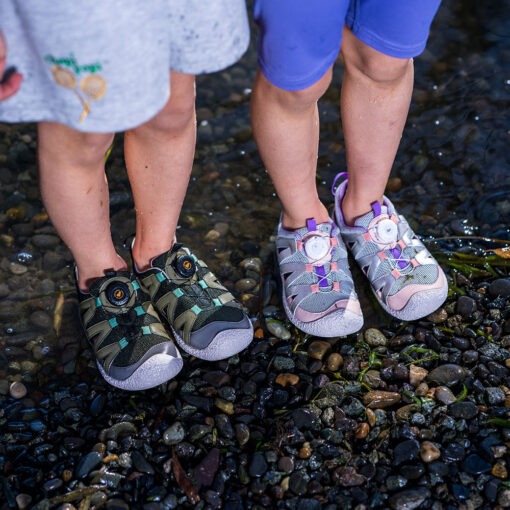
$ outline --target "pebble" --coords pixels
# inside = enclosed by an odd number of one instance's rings
[[[474,418],[478,413],[478,407],[474,403],[467,401],[462,402],[457,402],[452,404],[449,408],[449,413],[452,417],[456,418],[460,418],[468,420]]]
[[[428,374],[427,379],[428,381],[433,382],[439,385],[444,385],[448,387],[456,385],[458,383],[463,381],[465,377],[465,373],[464,369],[460,366],[455,364],[444,364],[434,369]]]
[[[373,347],[387,346],[387,341],[386,337],[382,332],[375,328],[368,328],[364,334],[364,338],[367,344]]]
[[[11,384],[9,388],[9,392],[12,397],[16,399],[20,399],[24,398],[27,394],[27,389],[25,385],[21,382],[20,381],[16,381]]]
[[[274,319],[266,319],[265,323],[268,330],[271,334],[278,338],[283,340],[287,340],[291,338],[291,334],[289,330],[285,328],[285,326],[281,322]]]
[[[378,390],[370,391],[365,394],[363,398],[363,402],[368,407],[372,409],[380,409],[388,407],[400,402],[401,398],[400,393]]]
[[[431,496],[430,490],[423,488],[417,489],[412,489],[399,492],[390,497],[389,501],[390,507],[394,510],[413,510],[419,507],[425,500]]]
[[[435,388],[434,397],[440,402],[447,405],[454,403],[456,400],[456,398],[452,391],[447,387],[445,386],[437,386],[439,387]]]
[[[429,441],[423,441],[420,446],[420,456],[424,463],[428,463],[432,462],[437,459],[441,457],[441,452],[439,448],[433,443]]]
[[[166,429],[163,434],[163,442],[167,445],[172,445],[177,444],[184,440],[185,436],[185,430],[181,422],[176,422]]]
[[[313,359],[322,360],[326,354],[330,351],[331,345],[329,342],[321,340],[316,340],[311,342],[308,348],[308,356]]]
[[[409,381],[411,385],[415,387],[419,386],[421,382],[425,379],[428,374],[428,370],[422,367],[417,366],[412,363],[409,367]]]
[[[284,387],[289,386],[294,386],[298,383],[300,379],[298,375],[297,374],[289,373],[280,373],[276,378],[275,382],[280,385]]]
[[[326,361],[326,367],[328,371],[334,372],[338,371],[341,366],[342,366],[343,362],[343,357],[338,353],[334,352],[330,354],[329,355]]]
[[[86,478],[92,470],[102,463],[102,454],[93,451],[83,456],[78,462],[75,472],[76,478],[81,479]]]

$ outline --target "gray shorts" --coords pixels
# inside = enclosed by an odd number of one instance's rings
[[[7,43],[7,67],[13,66],[24,75],[20,92],[0,103],[0,121],[9,122],[55,121],[85,132],[116,132],[135,127],[152,118],[166,103],[170,93],[169,69],[193,75],[217,71],[235,63],[245,52],[249,43],[249,30],[245,0],[107,0],[99,2],[59,0],[0,0],[0,29]]]

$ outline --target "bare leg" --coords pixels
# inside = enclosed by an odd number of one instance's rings
[[[189,180],[194,156],[196,136],[194,75],[171,72],[171,97],[162,111],[151,120],[125,134],[125,158],[135,202],[137,224],[133,254],[138,270],[147,269],[152,258],[168,250],[173,244],[176,228]]]
[[[366,45],[354,36],[350,30],[344,28],[342,47],[345,69],[342,88],[341,105],[342,120],[346,146],[349,184],[341,206],[347,224],[353,224],[355,218],[370,211],[372,202],[381,201],[400,141],[407,116],[412,93],[414,72],[412,59],[399,59],[387,56]]]
[[[59,234],[72,253],[78,268],[79,279],[78,284],[82,290],[87,290],[89,280],[103,276],[106,269],[118,270],[128,267],[116,252],[111,238],[109,212],[109,193],[104,167],[105,154],[113,139],[113,134],[97,134],[81,133],[58,123],[43,122],[38,125],[38,146],[41,194],[49,215]]]
[[[316,171],[319,135],[319,120],[317,102],[329,85],[331,78],[331,69],[321,80],[308,89],[295,92],[285,91],[273,85],[259,72],[255,82],[251,106],[251,118],[254,135],[259,151],[282,204],[282,223],[288,229],[294,229],[304,226],[307,218],[315,218],[318,223],[327,221],[329,216],[325,207],[319,200],[316,185]]]

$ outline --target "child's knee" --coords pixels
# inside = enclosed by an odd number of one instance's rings
[[[111,133],[89,133],[77,131],[62,124],[47,122],[38,123],[38,137],[39,157],[45,157],[46,156],[70,159],[80,164],[91,165],[104,161],[105,155],[112,143],[115,135]]]
[[[410,66],[412,66],[412,58],[397,58],[386,55],[372,48],[356,39],[356,43],[349,45],[347,51],[345,47],[342,53],[346,70],[348,72],[360,74],[381,85],[390,85],[403,79],[409,71]]]
[[[282,89],[271,84],[267,79],[262,76],[260,78],[260,95],[261,99],[270,98],[286,109],[291,109],[297,111],[305,110],[311,107],[315,107],[316,103],[325,92],[331,83],[332,75],[331,70],[328,70],[321,79],[305,89],[291,91]]]
[[[174,101],[170,100],[164,108],[154,117],[146,123],[146,126],[154,130],[171,133],[178,133],[182,131],[187,127],[195,120],[195,103],[194,99],[181,99],[178,101]]]

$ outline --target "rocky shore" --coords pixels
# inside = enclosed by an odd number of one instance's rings
[[[0,125],[0,510],[175,509],[290,509],[499,510],[510,507],[510,260],[505,252],[493,253],[510,241],[510,181],[508,151],[510,81],[509,2],[485,3],[445,0],[426,51],[416,62],[416,87],[409,119],[387,193],[441,262],[450,282],[448,301],[432,315],[410,324],[391,320],[374,301],[360,272],[353,270],[366,324],[356,335],[328,340],[304,336],[285,320],[273,271],[273,234],[280,208],[252,140],[248,112],[255,62],[253,46],[239,64],[222,73],[198,79],[198,142],[195,165],[178,232],[179,240],[191,246],[245,305],[254,323],[255,339],[248,349],[227,361],[209,363],[188,357],[178,378],[150,391],[129,394],[110,387],[101,379],[80,329],[71,270],[73,260],[50,223],[40,199],[37,182],[35,125]],[[338,101],[342,67],[337,68],[334,84],[321,102],[321,139],[318,176],[320,197],[331,207],[330,185],[335,174],[344,169],[345,153],[339,129]],[[133,205],[123,162],[122,137],[118,136],[106,169],[111,191],[112,232],[120,253],[126,256],[134,227]]]

